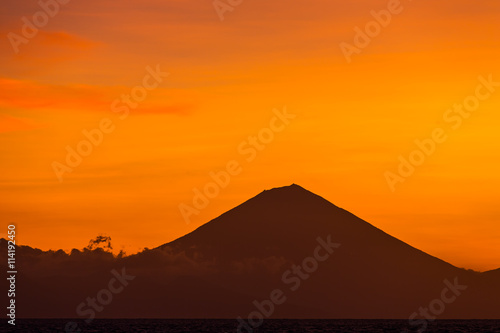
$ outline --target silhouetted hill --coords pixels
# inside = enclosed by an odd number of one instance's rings
[[[280,289],[287,301],[275,306],[271,318],[406,318],[446,294],[449,300],[453,294],[442,293],[448,283],[468,286],[464,291],[456,290],[457,296],[445,308],[438,318],[500,318],[500,287],[499,270],[483,273],[477,273],[458,268],[423,252],[387,234],[361,219],[297,185],[292,185],[263,192],[177,240],[126,258],[111,258],[103,251],[78,251],[68,255],[55,252],[50,253],[20,248],[19,256],[24,258],[21,299],[25,304],[20,313],[23,317],[75,317],[75,308],[90,295],[94,295],[108,285],[112,268],[119,271],[124,267],[127,273],[137,277],[99,313],[98,317],[199,318],[245,318],[256,309],[253,301],[269,300],[271,291]],[[293,271],[293,264],[302,268]]]
[[[490,274],[494,276],[500,276],[500,268],[498,269],[485,272],[486,274],[490,275]]]
[[[192,252],[210,258],[229,260],[251,257],[283,256],[289,259],[301,259],[307,247],[313,248],[318,236],[325,237],[330,234],[336,242],[342,243],[341,253],[347,253],[350,259],[355,259],[358,266],[362,263],[373,263],[373,257],[378,254],[378,259],[384,258],[391,259],[392,264],[398,263],[399,269],[411,266],[411,270],[422,265],[429,265],[438,270],[455,270],[455,267],[410,246],[400,241],[350,213],[334,205],[323,198],[295,185],[265,191],[192,232],[172,242],[158,247],[163,249]],[[382,259],[378,264],[384,264]]]

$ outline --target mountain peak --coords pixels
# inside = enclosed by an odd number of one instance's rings
[[[301,186],[297,184],[293,183],[290,185],[278,187],[273,188],[269,190],[264,190],[264,192],[269,191],[286,190],[292,191],[293,190],[301,190],[305,191],[310,192]]]
[[[259,203],[268,206],[272,205],[279,206],[286,206],[288,210],[295,208],[299,209],[299,207],[304,208],[304,205],[322,206],[326,206],[338,208],[338,207],[322,197],[294,183],[293,184],[281,187],[277,187],[267,190],[265,190],[246,202]]]
[[[284,195],[291,196],[302,195],[311,195],[315,197],[319,197],[319,196],[312,192],[297,184],[293,183],[293,184],[285,186],[277,187],[266,190],[260,193],[257,197],[265,193],[265,194]]]
[[[351,231],[351,235],[358,235],[366,228],[375,228],[320,196],[315,194],[296,184],[273,188],[262,192],[198,228],[192,232],[170,243],[162,245],[177,248],[189,248],[206,249],[205,257],[231,258],[236,257],[255,257],[271,255],[277,256],[294,253],[297,257],[301,254],[296,252],[296,244],[314,242],[319,235],[326,235]],[[227,253],[226,248],[232,248],[234,242],[238,242],[242,248]],[[276,240],[282,239],[286,234],[286,241],[282,245],[274,244]],[[269,247],[278,248],[277,252],[271,254],[267,252]]]
[[[312,194],[314,194],[301,186],[294,183],[293,184],[285,186],[278,187],[272,188],[268,190],[265,190],[261,193],[270,192],[280,192],[293,193],[306,192]]]

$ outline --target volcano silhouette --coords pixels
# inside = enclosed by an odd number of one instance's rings
[[[63,256],[21,247],[18,254],[38,263],[23,270],[25,274],[22,279],[20,317],[75,317],[75,307],[90,295],[94,295],[109,283],[110,269],[122,267],[135,278],[115,299],[98,314],[100,318],[230,318],[245,317],[256,308],[255,304],[269,299],[273,289],[282,291],[284,301],[274,306],[270,318],[396,318],[407,319],[413,313],[445,295],[447,301],[438,318],[473,318],[500,319],[500,270],[481,273],[461,269],[423,252],[399,240],[296,184],[265,191],[178,239],[153,249],[131,256],[112,260],[96,258],[96,254]],[[313,265],[310,260],[309,273],[304,272],[299,284],[290,282],[292,265],[300,266],[319,252],[324,259]],[[335,244],[329,253],[325,243]],[[450,285],[459,285],[458,289],[450,290]]]

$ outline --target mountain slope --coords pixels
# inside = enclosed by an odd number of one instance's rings
[[[326,240],[330,235],[332,242],[341,244],[328,261],[320,267],[321,272],[311,277],[314,282],[303,284],[303,290],[293,295],[292,301],[298,305],[307,305],[322,310],[337,318],[352,317],[374,318],[407,316],[413,305],[428,302],[428,290],[439,294],[445,278],[452,279],[458,275],[468,279],[468,273],[412,247],[396,239],[355,216],[297,185],[293,185],[264,192],[206,224],[189,234],[159,248],[175,252],[183,251],[191,256],[226,263],[252,258],[260,260],[267,258],[282,258],[289,262],[299,263],[305,258],[312,255],[318,236]],[[224,283],[228,287],[243,293],[246,284],[240,281]],[[342,303],[337,302],[339,297],[343,299]],[[316,295],[322,295],[319,301]],[[388,306],[396,303],[395,307]]]
[[[77,306],[106,287],[112,277],[111,270],[126,270],[127,274],[135,277],[113,301],[97,314],[99,318],[111,317],[166,318],[245,318],[257,309],[255,303],[260,304],[272,298],[273,292],[280,291],[283,302],[275,305],[269,316],[275,318],[407,318],[414,313],[421,319],[420,309],[443,302],[444,309],[439,313],[439,318],[481,318],[500,319],[500,285],[498,271],[479,273],[460,269],[410,246],[318,196],[296,185],[292,185],[263,192],[177,240],[129,257],[112,259],[104,253],[76,251],[69,256],[57,252],[45,253],[19,248],[20,277],[19,284],[20,316],[27,317],[78,317]]]

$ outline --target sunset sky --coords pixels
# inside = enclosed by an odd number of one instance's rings
[[[0,14],[0,64],[0,197],[1,234],[4,238],[9,222],[17,225],[17,242],[44,250],[82,248],[98,234],[111,235],[116,252],[122,249],[129,254],[174,240],[266,189],[296,183],[417,248],[460,267],[483,270],[500,268],[500,131],[500,85],[480,90],[489,96],[455,129],[444,117],[448,109],[475,95],[482,78],[500,82],[500,1],[403,0],[399,6],[400,12],[348,62],[340,46],[342,42],[354,45],[356,30],[375,20],[370,11],[388,10],[388,1],[287,1],[245,0],[224,13],[222,22],[211,0],[71,1],[61,5],[35,35],[13,46],[11,32],[22,37],[23,17],[30,21],[41,8],[37,0],[7,2]],[[417,148],[414,141],[430,138],[435,128],[442,128],[447,138],[405,182],[396,184],[393,192],[386,180],[386,171],[397,173],[400,154],[406,158]],[[213,181],[209,172],[219,172],[236,159],[241,171],[202,209],[186,221],[178,207],[193,206],[194,191]],[[53,163],[66,164],[67,145],[73,149],[86,138],[82,132],[98,128],[108,118],[113,127],[72,172],[65,172],[59,181]],[[241,153],[249,139],[274,123],[277,112],[293,114],[253,158]],[[157,87],[147,91],[147,95],[124,117],[117,110],[123,96],[139,91],[146,77],[159,68],[164,73]]]

